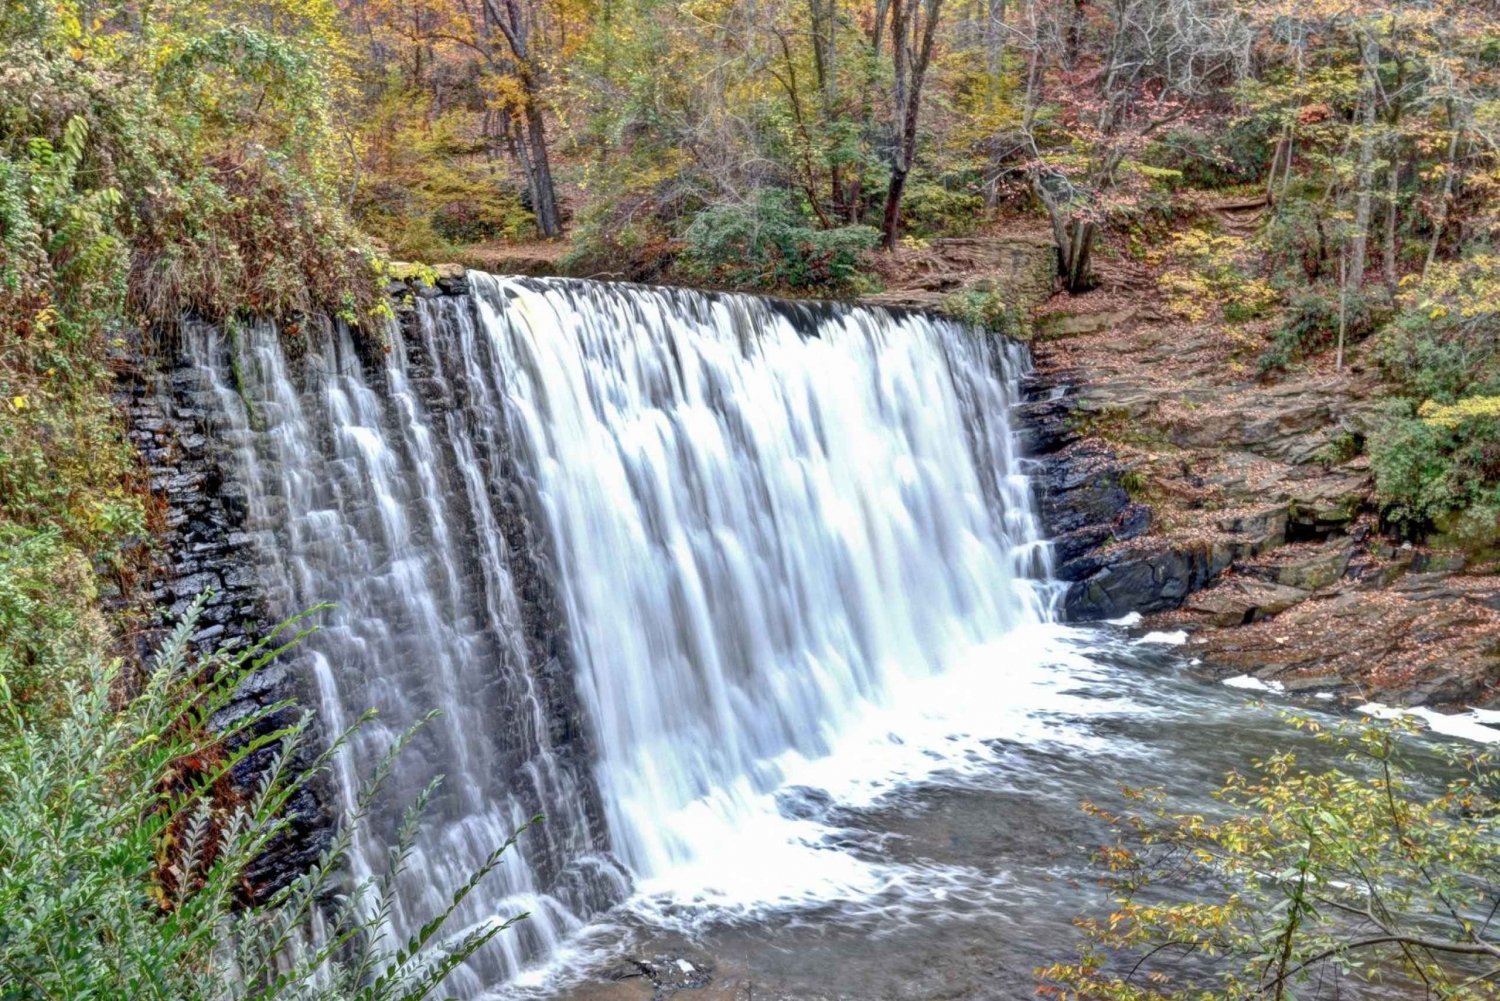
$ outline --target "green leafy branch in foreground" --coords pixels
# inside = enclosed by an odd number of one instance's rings
[[[408,864],[420,817],[436,780],[407,812],[385,873],[349,888],[345,874],[348,850],[411,731],[377,765],[315,867],[260,903],[247,879],[251,864],[290,829],[289,804],[327,768],[365,717],[304,768],[295,765],[309,736],[309,718],[284,702],[269,705],[218,731],[212,725],[247,677],[308,634],[304,616],[290,621],[256,644],[194,661],[187,652],[202,606],[202,598],[166,640],[137,693],[121,701],[121,665],[97,663],[69,688],[60,717],[44,720],[25,715],[0,674],[0,946],[0,998],[6,1000],[107,998],[260,1001],[287,999],[410,1001],[429,995],[455,967],[524,914],[445,934],[446,921],[516,842],[516,835],[497,848],[445,908],[405,943],[390,942],[386,924],[399,872]],[[255,753],[270,757],[254,789],[237,793],[227,780],[231,770]],[[329,930],[319,938],[309,931],[320,915]]]
[[[1411,763],[1415,748],[1408,724],[1389,722],[1346,723],[1329,730],[1309,718],[1291,721],[1343,754],[1344,766],[1314,772],[1300,767],[1294,753],[1279,753],[1229,777],[1217,795],[1227,808],[1221,819],[1172,812],[1160,791],[1125,790],[1143,812],[1115,814],[1088,803],[1084,808],[1112,825],[1118,840],[1098,853],[1117,898],[1109,916],[1079,920],[1087,940],[1078,961],[1039,969],[1042,996],[1093,1001],[1186,1001],[1190,999],[1300,999],[1346,996],[1358,982],[1384,981],[1406,997],[1477,999],[1500,997],[1500,840],[1497,836],[1496,773],[1490,753],[1447,751],[1447,787],[1432,784]]]

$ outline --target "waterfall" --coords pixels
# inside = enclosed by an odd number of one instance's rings
[[[530,657],[496,494],[481,476],[486,414],[453,405],[454,394],[472,389],[452,382],[441,366],[417,371],[398,331],[392,330],[389,355],[362,360],[349,330],[341,324],[307,325],[294,334],[263,324],[224,333],[199,324],[186,331],[187,354],[205,369],[220,403],[223,433],[239,459],[260,572],[273,611],[284,616],[328,600],[337,607],[300,653],[324,730],[335,735],[369,708],[379,713],[337,758],[334,783],[344,815],[352,815],[364,778],[399,736],[434,709],[443,715],[423,728],[399,760],[371,824],[353,846],[356,880],[382,870],[400,815],[435,775],[444,777],[399,890],[390,943],[396,947],[445,905],[453,890],[508,836],[538,812],[548,819],[525,836],[517,858],[499,868],[456,916],[454,929],[529,911],[531,918],[499,937],[449,981],[449,989],[471,995],[552,950],[589,915],[623,896],[628,883],[604,852],[598,824],[591,822],[592,782],[574,749],[560,742],[538,666]]]
[[[1047,556],[1007,418],[1025,355],[952,322],[881,311],[566,280],[504,279],[471,273],[474,296],[423,300],[405,329],[392,324],[386,352],[363,351],[341,324],[189,331],[187,351],[217,387],[225,435],[239,458],[262,575],[278,614],[329,599],[338,605],[303,657],[324,725],[335,731],[369,706],[382,713],[340,759],[336,786],[349,809],[360,772],[412,721],[440,709],[397,769],[388,806],[356,853],[356,868],[377,872],[399,808],[437,771],[445,789],[421,835],[395,924],[409,930],[433,913],[466,871],[533,812],[548,817],[461,915],[471,923],[532,911],[520,934],[502,936],[449,987],[471,995],[548,953],[592,916],[630,894],[734,883],[735,861],[800,765],[826,758],[846,734],[979,646],[1050,617]]]

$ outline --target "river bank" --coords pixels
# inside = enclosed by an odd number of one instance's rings
[[[1149,275],[1122,265],[1108,270],[1101,294],[1044,302],[1037,309],[1036,372],[1023,419],[1040,462],[1039,488],[1055,544],[1059,575],[1073,583],[1065,605],[1073,619],[1105,619],[1143,612],[1142,629],[1184,633],[1190,654],[1213,677],[1247,674],[1290,690],[1326,690],[1351,703],[1373,700],[1453,707],[1490,704],[1500,681],[1500,579],[1493,554],[1470,552],[1439,536],[1405,540],[1382,523],[1365,441],[1379,413],[1380,383],[1357,349],[1341,371],[1330,357],[1315,357],[1298,370],[1264,377],[1219,330],[1177,321],[1163,306]]]

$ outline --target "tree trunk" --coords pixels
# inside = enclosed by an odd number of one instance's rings
[[[1449,125],[1451,132],[1443,188],[1437,208],[1437,214],[1433,224],[1434,228],[1433,234],[1421,275],[1425,279],[1436,258],[1448,219],[1449,205],[1453,192],[1455,180],[1461,132],[1454,120],[1453,110],[1450,103],[1449,112]]]
[[[883,246],[888,251],[894,249],[899,229],[899,206],[906,182],[908,171],[903,168],[893,168],[887,192],[882,228],[884,236]]]
[[[896,77],[896,101],[897,127],[892,159],[892,176],[888,187],[883,222],[883,246],[888,251],[894,250],[899,236],[900,202],[908,175],[914,160],[917,139],[922,88],[934,48],[937,25],[941,14],[942,0],[910,0],[910,8],[901,0],[891,0],[893,60]],[[910,50],[912,24],[916,15],[925,9],[925,14],[920,45],[913,54]]]
[[[483,0],[488,19],[503,35],[511,52],[524,101],[521,111],[525,134],[522,145],[528,148],[529,156],[522,164],[527,176],[539,233],[546,238],[559,237],[564,232],[548,155],[545,125],[541,108],[541,83],[538,66],[530,53],[530,27],[534,12],[523,7],[520,0]]]
[[[1097,223],[1076,219],[1071,224],[1069,247],[1064,274],[1064,286],[1069,293],[1077,293],[1089,290],[1094,284],[1091,265],[1092,251],[1097,236]]]
[[[1361,130],[1356,177],[1356,201],[1348,264],[1347,288],[1357,292],[1362,288],[1368,261],[1368,243],[1372,214],[1372,190],[1374,178],[1376,104],[1378,96],[1378,81],[1376,77],[1380,46],[1370,34],[1366,33],[1361,36],[1361,49],[1365,80],[1359,120]]]
[[[1004,34],[1006,7],[1006,0],[988,0],[984,36],[985,51],[989,75],[993,78],[998,78],[1003,70]]]
[[[542,113],[534,101],[528,101],[524,112],[527,130],[527,144],[530,148],[530,169],[533,179],[533,206],[540,235],[549,239],[560,237],[563,233],[562,222],[551,171]]]
[[[1383,274],[1389,296],[1393,301],[1396,295],[1398,279],[1397,270],[1397,237],[1399,186],[1400,169],[1397,151],[1393,148],[1391,153],[1388,174],[1386,216],[1384,229]]]
[[[1343,366],[1347,323],[1347,300],[1350,275],[1349,270],[1349,260],[1348,245],[1346,241],[1340,245],[1339,272],[1340,289],[1337,326],[1336,371],[1342,371]]]

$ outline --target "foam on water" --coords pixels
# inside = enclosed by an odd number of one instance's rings
[[[1383,719],[1411,718],[1421,720],[1435,733],[1479,743],[1500,743],[1500,712],[1474,708],[1458,713],[1444,713],[1425,707],[1392,707],[1376,702],[1367,702],[1355,708],[1357,712]]]

